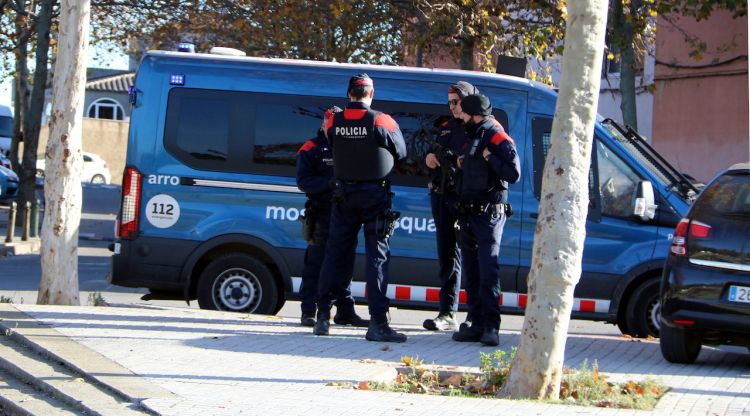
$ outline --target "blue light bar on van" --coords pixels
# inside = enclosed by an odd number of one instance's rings
[[[183,86],[185,83],[185,75],[183,74],[172,74],[170,77],[170,85],[176,85]]]
[[[182,52],[195,53],[195,45],[191,43],[187,42],[180,42],[178,45],[177,50],[178,52]]]

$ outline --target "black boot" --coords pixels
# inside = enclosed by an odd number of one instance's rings
[[[337,308],[337,311],[333,319],[335,324],[342,325],[350,325],[356,327],[368,327],[370,322],[370,321],[362,318],[356,313],[353,307],[351,309],[345,308],[341,309]]]
[[[485,328],[479,341],[483,344],[487,346],[499,346],[499,337],[498,330],[493,328]]]
[[[483,333],[482,329],[479,328],[474,325],[469,326],[461,326],[458,332],[453,332],[452,338],[454,341],[463,342],[476,342],[480,341]]]
[[[330,319],[330,311],[318,311],[317,318],[314,327],[313,333],[320,336],[323,335],[329,335]]]
[[[315,326],[316,321],[315,317],[315,313],[307,312],[303,312],[301,316],[301,324],[302,326],[311,327]]]
[[[370,322],[366,335],[366,339],[369,341],[384,342],[395,342],[399,343],[404,342],[408,339],[405,334],[399,333],[390,328],[387,316],[380,316],[376,317],[372,316]]]

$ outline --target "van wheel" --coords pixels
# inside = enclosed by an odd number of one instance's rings
[[[93,176],[91,180],[91,183],[96,184],[103,184],[105,183],[105,179],[103,175],[99,174],[97,174]]]
[[[655,337],[659,337],[660,327],[660,310],[659,289],[660,283],[659,279],[650,279],[639,286],[635,291],[628,302],[626,313],[627,326],[630,330],[629,334],[635,337],[644,338],[650,336]]]
[[[198,304],[203,309],[207,309],[260,314],[273,314],[276,309],[278,292],[276,282],[267,266],[250,255],[239,253],[230,253],[217,258],[208,265],[201,275],[198,284]]]
[[[672,363],[689,364],[694,363],[698,356],[702,347],[700,338],[696,335],[682,328],[673,328],[665,326],[661,329],[660,347],[663,357],[668,361]]]

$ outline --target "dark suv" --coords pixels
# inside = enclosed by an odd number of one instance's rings
[[[732,166],[710,182],[698,197],[686,215],[676,227],[661,281],[661,324],[660,343],[662,354],[666,360],[676,363],[691,363],[695,361],[703,345],[717,345],[722,344],[746,346],[750,347],[750,162]]]

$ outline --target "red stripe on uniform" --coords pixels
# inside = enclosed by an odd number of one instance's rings
[[[393,118],[386,114],[380,113],[375,120],[374,125],[382,127],[392,133],[396,131],[397,124]]]
[[[501,306],[503,305],[503,293],[501,292],[499,296],[498,305]]]
[[[297,152],[298,155],[301,152],[306,152],[316,147],[316,145],[314,141],[313,140],[309,140],[305,142]]]
[[[400,300],[410,300],[410,294],[411,290],[410,287],[401,286],[397,286],[395,290],[395,299]]]
[[[368,296],[367,284],[365,284],[364,297],[367,298]]]
[[[440,293],[439,289],[426,288],[426,301],[433,302],[439,302],[440,300],[439,293]]]
[[[331,117],[326,120],[326,124],[325,129],[326,131],[330,129],[333,125],[333,123],[334,117]]]
[[[596,302],[592,300],[580,300],[580,311],[583,312],[595,312],[595,306]]]
[[[467,294],[465,290],[460,290],[459,293],[459,302],[464,304],[467,303]]]
[[[507,140],[510,140],[512,144],[513,143],[512,139],[503,131],[504,132],[499,132],[494,134],[491,140],[491,143],[495,145],[499,145],[503,142]]]
[[[518,306],[521,308],[525,308],[527,304],[527,295],[525,294],[519,294],[518,299]]]
[[[366,109],[348,109],[348,108],[343,111],[343,115],[344,119],[349,120],[355,120],[363,118],[365,114],[366,114],[368,110]]]

